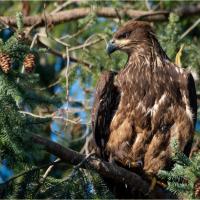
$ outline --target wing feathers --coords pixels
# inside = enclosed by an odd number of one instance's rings
[[[119,94],[118,90],[114,84],[114,78],[116,74],[115,72],[110,71],[108,72],[104,72],[101,76],[97,84],[94,103],[92,111],[92,129],[95,140],[96,143],[99,148],[101,154],[105,159],[105,154],[104,150],[109,136],[109,126],[115,111],[118,105],[119,101]]]
[[[188,74],[187,83],[187,87],[189,94],[189,102],[191,110],[193,114],[194,128],[195,126],[196,121],[197,117],[197,98],[195,84],[193,77],[191,73]]]

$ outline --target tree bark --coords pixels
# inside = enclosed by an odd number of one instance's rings
[[[46,23],[49,25],[53,24],[54,25],[66,22],[80,19],[85,17],[91,13],[91,12],[95,12],[95,13],[98,17],[113,18],[118,18],[120,14],[121,17],[126,16],[129,18],[134,18],[142,20],[151,21],[164,21],[168,20],[168,15],[169,17],[170,12],[174,12],[181,17],[188,17],[192,15],[200,15],[200,2],[199,4],[191,5],[185,5],[179,8],[177,8],[171,11],[147,11],[137,10],[125,8],[117,9],[109,7],[103,7],[92,10],[91,9],[86,7],[84,8],[77,8],[65,11],[61,11],[53,14],[49,14],[47,13],[42,15],[28,16],[24,17],[24,26],[31,26],[35,25],[35,27],[42,26]],[[16,17],[0,16],[0,21],[11,26],[16,26]]]
[[[134,194],[136,190],[137,191],[138,191],[145,195],[149,192],[149,187],[150,187],[149,183],[144,180],[138,175],[135,173],[113,164],[109,163],[98,158],[92,157],[88,159],[87,159],[86,155],[84,155],[70,149],[64,147],[50,140],[37,135],[33,135],[32,138],[35,143],[40,145],[48,152],[62,159],[62,161],[75,165],[82,163],[80,167],[93,169],[99,173],[101,175],[106,178],[110,178],[116,182],[126,184],[129,189],[130,187],[130,193]],[[175,198],[172,194],[157,186],[154,191],[153,191],[149,194],[149,197],[154,198],[160,198],[164,199],[169,198]]]

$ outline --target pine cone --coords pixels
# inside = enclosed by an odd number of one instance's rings
[[[197,180],[194,185],[194,193],[196,198],[200,198],[200,179],[197,179]]]
[[[31,54],[27,54],[23,62],[24,68],[26,72],[30,73],[34,70],[35,66],[35,55],[30,53]]]
[[[10,71],[11,67],[11,59],[9,55],[4,53],[0,53],[0,67],[4,73],[8,73]]]

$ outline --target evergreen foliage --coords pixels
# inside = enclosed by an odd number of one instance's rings
[[[25,173],[11,181],[8,180],[7,182],[0,185],[2,189],[0,197],[3,198],[31,199],[35,199],[35,198],[39,199],[43,198],[44,199],[48,198],[55,199],[110,199],[114,197],[106,185],[103,180],[96,172],[89,170],[77,169],[75,168],[68,177],[61,179],[57,179],[49,176],[44,180],[41,175],[41,169],[35,168],[29,170]]]
[[[0,96],[0,102],[1,106],[0,111],[0,141],[1,157],[1,161],[5,159],[9,161],[7,162],[12,166],[17,163],[17,161],[25,162],[32,160],[32,156],[30,154],[30,149],[33,148],[31,144],[32,143],[28,143],[30,134],[28,134],[26,128],[25,129],[26,123],[26,119],[22,116],[20,114],[16,105],[16,104],[10,95],[2,95],[4,96]]]
[[[12,68],[8,75],[0,71],[0,93],[1,91],[0,100],[0,137],[1,161],[6,159],[7,163],[16,173],[23,169],[27,170],[25,173],[5,182],[0,185],[0,197],[3,198],[27,199],[40,198],[54,198],[59,199],[64,198],[68,198],[72,199],[77,198],[84,198],[88,199],[99,198],[109,198],[113,197],[99,175],[93,171],[88,170],[74,169],[69,177],[61,179],[57,179],[52,177],[47,177],[44,181],[41,175],[42,173],[42,169],[36,167],[31,169],[31,167],[35,165],[40,148],[30,142],[31,133],[42,131],[42,127],[39,126],[40,123],[49,122],[49,119],[37,119],[22,114],[18,111],[25,109],[32,110],[42,104],[60,104],[60,98],[49,97],[48,93],[41,92],[35,89],[40,86],[39,84],[39,78],[38,74],[26,74],[23,70],[23,62],[25,57],[30,53],[34,53],[37,57],[39,52],[35,49],[30,49],[29,45],[24,42],[23,29],[23,16],[18,12],[17,19],[18,31],[6,41],[0,40],[0,52],[9,55],[12,60]]]
[[[91,170],[87,170],[78,169],[74,170],[73,170],[71,176],[66,179],[60,180],[56,185],[55,182],[54,183],[55,179],[54,179],[53,183],[50,187],[48,186],[45,191],[41,193],[38,197],[41,198],[45,198],[45,196],[51,196],[52,198],[59,199],[67,199],[65,198],[74,199],[110,199],[114,197],[111,193],[106,185],[100,175],[95,172]],[[53,180],[51,177],[49,180]],[[49,184],[47,180],[47,185]]]
[[[35,122],[39,120],[32,119],[24,115],[19,112],[21,110],[28,109],[26,110],[34,109],[36,105],[43,104],[48,104],[61,102],[59,100],[51,97],[46,93],[35,90],[39,85],[39,76],[36,74],[25,74],[21,71],[23,60],[26,55],[31,52],[37,54],[36,50],[32,51],[29,46],[18,36],[22,34],[22,18],[21,14],[17,14],[18,23],[18,29],[17,33],[10,37],[7,41],[3,42],[1,39],[0,44],[0,52],[9,55],[12,59],[12,65],[15,65],[9,74],[6,74],[2,71],[0,71],[0,117],[0,146],[1,156],[0,158],[1,162],[6,159],[8,164],[14,171],[18,171],[20,167],[24,167],[34,165],[34,162],[37,157],[37,151],[38,147],[29,142],[31,134],[37,131],[42,131],[41,127]]]
[[[182,64],[182,68],[187,68],[192,72],[195,79],[197,80],[199,79],[200,69],[200,62],[198,58],[197,60],[197,56],[199,53],[199,48],[200,48],[199,44],[197,37],[194,36],[193,41],[191,37],[184,36],[186,37],[182,38],[181,39],[182,33],[183,35],[185,29],[184,25],[186,22],[183,23],[180,18],[176,14],[172,13],[171,13],[169,17],[169,21],[166,25],[165,29],[164,26],[156,26],[156,32],[158,36],[159,42],[160,42],[162,47],[166,52],[169,58],[174,62],[175,62],[175,58],[177,54],[181,47],[182,46],[183,46],[182,53],[183,54],[180,59]],[[199,81],[197,81],[196,84],[197,89],[199,90]]]
[[[181,152],[180,151],[178,145],[177,140],[174,139],[172,142],[173,155],[173,159],[175,163],[173,169],[169,171],[160,170],[159,174],[157,175],[162,179],[167,180],[167,189],[177,195],[181,198],[193,199],[198,197],[195,196],[195,190],[196,182],[199,180],[200,176],[200,168],[199,164],[200,160],[200,153],[197,153],[190,159]]]
[[[164,34],[160,34],[160,39],[161,45],[164,49],[169,57],[170,58],[174,60],[175,58],[175,56],[178,50],[179,44],[179,38],[182,30],[179,22],[179,18],[176,14],[172,13],[171,13],[169,17],[169,22],[165,30],[166,30]]]

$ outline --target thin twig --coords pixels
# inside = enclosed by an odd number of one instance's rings
[[[90,26],[92,22],[91,18],[86,24],[87,25],[83,26],[84,27],[80,29],[76,32],[70,35],[65,35],[59,38],[61,40],[63,40],[67,38],[70,39],[75,37],[79,35],[85,31],[87,28],[88,30],[89,25]]]
[[[68,6],[73,3],[77,3],[82,1],[84,0],[70,0],[68,1],[67,1],[59,6],[54,10],[50,13],[53,14],[54,14],[62,10]]]
[[[41,37],[46,37],[46,38],[50,37],[51,39],[62,45],[66,47],[69,47],[70,45],[62,41],[58,38],[54,37],[48,30],[47,22],[47,18],[46,13],[44,8],[44,13],[43,11],[44,15],[45,27],[45,31],[46,35],[42,34],[44,35],[41,35]]]
[[[34,192],[34,197],[36,197],[38,193],[38,192],[43,184],[45,183],[46,179],[49,174],[53,169],[55,165],[54,163],[61,162],[61,160],[62,159],[58,158],[53,162],[53,164],[49,166],[47,170],[45,172],[37,186]]]
[[[52,165],[56,165],[62,162],[62,160],[58,160],[60,161],[55,161],[41,166],[35,167],[33,168],[20,173],[12,177],[6,181],[2,183],[0,183],[0,186],[8,183],[26,174],[30,172],[45,168]]]
[[[52,170],[55,165],[56,164],[53,164],[58,162],[62,160],[59,158],[58,158],[53,162],[54,163],[47,168],[49,169],[47,169],[42,177],[44,182],[45,180],[49,174]]]
[[[53,118],[53,114],[51,114],[43,116],[39,115],[29,112],[23,111],[19,111],[19,113],[32,116],[32,117],[37,118],[45,119],[48,118]]]
[[[121,25],[122,18],[117,8],[115,8],[116,14],[118,18],[119,21],[118,22],[119,25]]]
[[[29,115],[35,118],[46,119],[55,119],[53,120],[57,119],[64,120],[62,121],[68,122],[74,124],[81,124],[85,125],[86,124],[91,124],[88,122],[89,123],[85,123],[81,122],[80,118],[78,121],[76,121],[60,116],[55,116],[55,113],[49,114],[50,115],[45,115],[41,116],[43,115],[39,115],[29,112],[23,111],[19,111],[19,113]],[[67,111],[66,113],[68,113]]]
[[[66,47],[66,53],[67,59],[65,72],[66,86],[66,98],[67,106],[66,104],[67,114],[67,120],[69,116],[68,117],[69,103],[69,76],[68,78],[69,74],[68,75],[69,71],[69,66],[70,62],[69,53],[69,49],[70,48]]]
[[[90,42],[79,45],[68,49],[70,50],[68,51],[75,51],[76,50],[85,48],[93,45],[103,40],[103,38],[99,38],[99,39],[94,40]]]
[[[35,34],[31,43],[30,48],[31,49],[32,49],[38,38],[39,34],[37,34],[39,33]]]
[[[196,21],[195,22],[195,23],[186,30],[180,37],[179,42],[181,40],[193,30],[200,22],[200,18]]]
[[[49,52],[57,56],[61,57],[66,60],[66,55],[61,53],[58,51],[48,46],[40,40],[38,40],[39,44],[44,47],[47,48]],[[87,67],[90,68],[93,66],[93,65],[85,61],[80,60],[74,57],[70,56],[69,59],[70,57],[70,61],[82,64]]]
[[[95,33],[97,34],[94,34],[89,37],[85,40],[84,44],[88,44],[88,43],[92,38],[97,37],[98,37],[105,41],[106,46],[108,42],[106,38],[106,35],[99,33]]]
[[[89,147],[93,137],[93,134],[89,134],[86,138],[86,140],[81,150],[80,151],[81,155],[82,154],[88,155],[90,152],[88,148]]]
[[[59,79],[53,83],[49,84],[47,87],[39,88],[37,88],[41,91],[46,90],[60,83],[61,82],[61,78]]]

